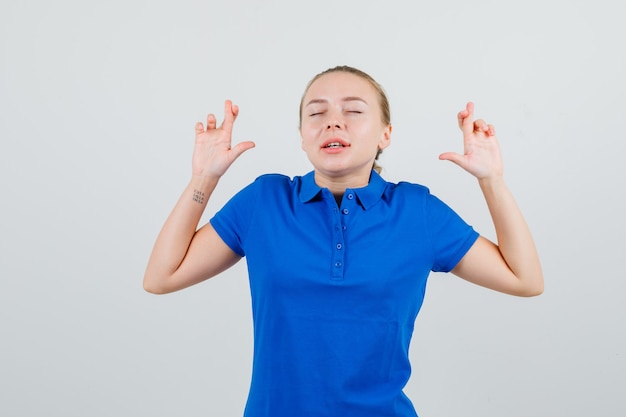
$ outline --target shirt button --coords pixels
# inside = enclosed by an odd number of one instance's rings
[[[344,215],[345,215],[349,214],[349,210],[346,208],[345,207],[342,211]]]
[[[343,227],[342,225],[343,230],[345,231],[347,228],[348,227],[344,225]]]
[[[339,251],[340,250],[342,249],[342,245],[341,243],[337,243],[336,247]]]
[[[341,268],[342,264],[341,262],[336,262],[335,265],[336,268]]]
[[[351,200],[354,198],[354,195],[352,194],[348,194],[347,197],[350,201]]]

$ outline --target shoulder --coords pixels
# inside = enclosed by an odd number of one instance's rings
[[[428,198],[432,196],[430,190],[427,186],[421,184],[403,181],[397,183],[387,182],[386,193],[390,198],[392,197],[395,199],[424,199]]]
[[[405,181],[403,181],[396,183],[388,183],[389,185],[402,192],[422,194],[430,194],[430,191],[428,187],[424,185],[418,183],[414,183]]]
[[[228,215],[232,217],[237,216],[248,218],[261,207],[267,208],[280,206],[290,194],[294,181],[286,175],[269,173],[261,175],[257,177],[233,195],[217,214],[220,216]]]
[[[286,175],[277,173],[266,173],[268,174],[263,174],[259,176],[255,179],[253,183],[261,186],[282,185],[287,185],[293,182],[297,177],[292,178]]]
[[[389,205],[396,207],[406,207],[421,208],[424,214],[436,212],[440,213],[449,211],[450,207],[437,196],[431,192],[430,188],[424,185],[405,181],[395,183],[388,182],[383,198],[387,201]]]
[[[282,200],[286,198],[294,198],[294,195],[297,195],[301,187],[302,181],[302,177],[296,176],[292,178],[286,175],[277,173],[268,173],[259,176],[246,187],[242,191],[249,196],[255,199],[265,202],[269,200]]]
[[[275,173],[270,173],[266,174],[263,174],[257,177],[249,186],[255,189],[260,190],[263,192],[269,192],[273,191],[276,192],[292,190],[299,187],[298,186],[301,182],[301,177],[297,176],[293,177],[293,178],[283,174]]]

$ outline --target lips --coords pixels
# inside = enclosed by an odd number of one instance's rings
[[[325,146],[323,147],[325,148],[334,148],[343,147],[345,146],[337,142],[334,142],[329,144]]]
[[[340,148],[349,147],[350,145],[348,142],[340,138],[333,138],[327,140],[323,142],[321,147],[327,149],[336,149]]]

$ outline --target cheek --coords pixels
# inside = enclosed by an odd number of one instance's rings
[[[383,136],[382,131],[379,126],[376,126],[372,124],[363,124],[358,127],[358,130],[354,130],[360,137],[367,138],[367,141],[373,143],[378,143]]]
[[[300,129],[300,135],[303,143],[312,141],[316,136],[316,132],[319,130],[314,127],[315,126],[311,126],[311,124],[307,124]]]
[[[301,148],[306,151],[308,146],[309,146],[312,141],[310,132],[302,128],[300,131],[301,144]]]
[[[308,118],[301,126],[301,131],[304,132],[312,132],[318,130],[322,124],[321,117],[316,117],[318,118],[312,119]]]

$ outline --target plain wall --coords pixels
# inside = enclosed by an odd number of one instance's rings
[[[194,125],[212,111],[221,119],[225,98],[241,106],[233,141],[254,140],[258,146],[241,157],[223,178],[208,207],[203,223],[241,187],[267,171],[299,176],[312,169],[301,149],[297,128],[299,99],[309,78],[328,67],[347,63],[367,71],[384,86],[392,103],[393,141],[380,160],[386,180],[424,183],[487,237],[496,238],[476,181],[454,164],[436,159],[440,152],[463,149],[455,115],[469,100],[476,102],[476,116],[495,124],[505,160],[506,178],[534,233],[545,271],[546,293],[533,299],[515,298],[477,287],[446,274],[432,274],[411,347],[413,376],[406,390],[421,417],[481,416],[486,417],[626,415],[626,368],[624,242],[626,68],[624,10],[619,1],[383,1],[124,1],[92,2],[61,0],[56,2],[11,0],[0,4],[0,416],[240,416],[246,399],[252,355],[251,318],[245,260],[218,277],[178,293],[156,297],[142,290],[143,272],[157,232],[189,179]]]

